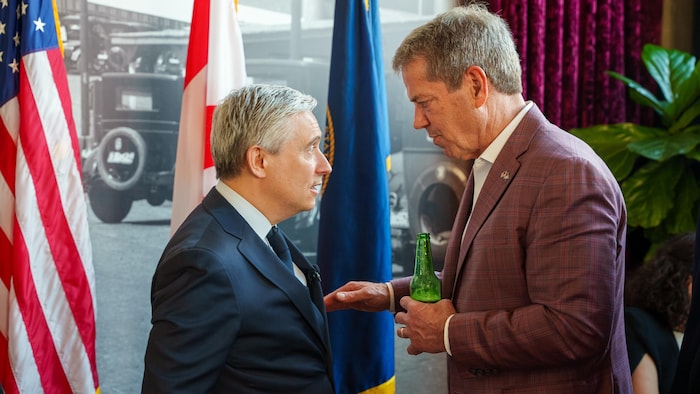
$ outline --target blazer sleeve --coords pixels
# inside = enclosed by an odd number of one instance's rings
[[[175,255],[159,264],[152,283],[152,327],[145,355],[145,369],[143,381],[143,392],[183,393],[210,392],[215,385],[240,326],[233,288],[218,256],[207,250],[191,249]],[[222,308],[222,303],[228,307]]]

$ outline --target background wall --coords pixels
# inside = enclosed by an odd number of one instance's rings
[[[692,53],[696,56],[700,56],[700,5],[697,4],[697,0],[664,0],[662,27],[662,36],[661,41],[663,47],[672,48]]]

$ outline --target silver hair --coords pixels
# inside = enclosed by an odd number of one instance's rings
[[[488,11],[484,4],[473,3],[466,6],[453,8],[414,30],[405,38],[395,53],[392,66],[395,72],[401,72],[402,68],[419,57],[427,62],[427,79],[431,81],[443,81],[451,92],[461,85],[464,73],[470,66],[479,66],[484,70],[495,90],[505,94],[522,94],[521,65],[512,34],[505,21],[499,16]]]
[[[289,137],[288,119],[294,115],[313,110],[317,104],[317,99],[286,86],[251,84],[232,91],[216,108],[213,115],[211,138],[211,152],[218,178],[228,178],[238,175],[244,166],[246,151],[252,146],[257,145],[274,154],[278,152]]]

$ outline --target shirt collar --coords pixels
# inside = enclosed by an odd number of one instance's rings
[[[268,219],[255,207],[243,197],[220,180],[216,184],[216,189],[236,210],[250,226],[254,231],[263,241],[268,242],[266,237],[272,226]]]
[[[533,105],[533,101],[527,101],[525,106],[521,110],[509,123],[497,137],[478,158],[488,162],[488,163],[493,164],[507,141],[523,118]]]

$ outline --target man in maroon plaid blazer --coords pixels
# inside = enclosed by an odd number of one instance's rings
[[[626,353],[623,314],[624,259],[626,231],[626,210],[617,182],[602,160],[585,143],[547,121],[536,105],[523,99],[519,58],[506,22],[479,5],[452,9],[413,31],[400,46],[394,58],[393,68],[401,74],[410,100],[415,103],[414,128],[423,128],[448,157],[475,160],[452,230],[442,274],[443,300],[431,305],[408,298],[410,277],[383,284],[351,282],[325,297],[328,311],[351,308],[369,311],[390,310],[397,312],[398,336],[410,339],[409,354],[447,352],[449,393],[631,393],[630,372]]]

